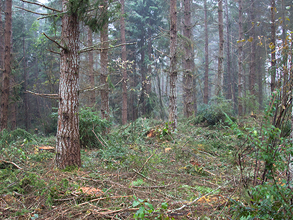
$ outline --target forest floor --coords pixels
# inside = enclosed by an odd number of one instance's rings
[[[74,168],[59,171],[54,164],[54,153],[50,151],[50,147],[55,148],[55,137],[43,137],[34,135],[34,138],[20,136],[6,149],[2,149],[0,159],[0,219],[130,219],[231,219],[233,215],[233,201],[239,200],[242,189],[236,155],[240,143],[235,134],[227,126],[219,125],[210,127],[195,125],[190,121],[186,120],[179,123],[177,131],[171,133],[168,124],[158,121],[150,121],[146,119],[141,119],[134,124],[113,128],[111,134],[113,138],[104,138],[100,140],[104,145],[99,149],[81,149],[82,167],[78,169]],[[248,123],[255,119],[248,118]]]

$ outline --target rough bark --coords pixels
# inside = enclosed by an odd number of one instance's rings
[[[5,41],[4,64],[4,69],[2,77],[2,83],[1,104],[1,130],[6,129],[7,129],[8,121],[8,113],[9,93],[9,89],[11,70],[11,47],[12,27],[12,0],[6,0],[5,21],[5,31],[4,35]]]
[[[93,88],[95,87],[95,78],[93,66],[94,66],[93,53],[93,51],[89,51],[88,54],[88,58],[89,62],[88,63],[89,73],[89,77],[90,87]],[[95,103],[95,90],[91,90],[89,94],[89,105],[90,107],[94,107]],[[89,28],[88,27],[87,37],[88,43],[88,47],[91,47],[93,44],[92,34],[92,30]]]
[[[256,77],[256,41],[255,22],[255,6],[254,1],[256,0],[251,0],[250,17],[252,26],[251,29],[251,33],[252,41],[250,45],[250,61],[249,80],[249,88],[250,92],[252,95],[256,95],[255,89]]]
[[[242,9],[243,5],[242,4],[242,0],[238,0],[239,10],[239,16],[238,20],[239,28],[239,33],[238,52],[238,93],[238,114],[239,116],[243,115],[243,104],[241,99],[243,96],[243,88],[244,84],[242,63],[243,61],[243,43],[242,41],[244,36],[243,31],[243,13]]]
[[[170,65],[170,84],[169,105],[169,122],[171,122],[171,126],[175,129],[177,128],[177,76],[177,52],[176,54],[177,48],[177,15],[176,4],[176,0],[170,0],[170,58],[171,56]]]
[[[128,80],[126,65],[125,65],[127,58],[126,49],[126,45],[123,45],[122,48],[122,64],[123,62],[122,73],[123,78],[122,85],[122,123],[124,126],[127,122],[127,78]],[[125,20],[123,16],[125,12],[124,7],[125,9],[125,4],[124,0],[122,0],[120,1],[121,5],[121,12],[122,16],[120,20],[121,32],[121,43],[124,44],[126,43],[125,32]]]
[[[208,29],[208,24],[207,7],[207,1],[205,0],[204,3],[204,15],[205,35],[205,66],[204,83],[204,98],[203,102],[206,104],[208,104],[209,94],[209,50],[209,46]]]
[[[222,94],[222,87],[223,71],[224,47],[224,43],[223,24],[223,0],[218,0],[218,17],[219,35],[219,46],[218,65],[218,69],[216,87],[216,96],[218,96]]]
[[[61,35],[62,43],[60,65],[59,94],[58,124],[57,129],[56,159],[56,167],[63,169],[69,166],[81,166],[80,151],[79,119],[78,114],[79,102],[78,98],[79,82],[79,65],[80,59],[78,51],[79,49],[79,25],[77,15],[73,14],[64,14],[62,18],[62,28]],[[66,12],[68,0],[62,0],[62,7],[64,12]]]
[[[275,0],[271,0],[271,40],[270,44],[271,54],[271,92],[275,92],[274,91],[276,87],[276,56],[275,52],[276,48],[275,49],[276,41],[276,34],[275,17],[275,13],[276,7]]]
[[[2,76],[2,72],[4,68],[4,30],[3,26],[2,13],[0,13],[0,76]],[[0,11],[2,11],[2,4],[0,4]]]
[[[102,48],[106,48],[101,51],[101,69],[100,82],[102,86],[101,93],[101,114],[103,119],[105,119],[109,120],[109,89],[108,82],[107,77],[108,79],[108,70],[107,65],[108,67],[108,49],[105,49],[109,47],[108,36],[108,23],[106,23],[103,27],[102,31],[101,32],[101,36]]]
[[[191,9],[191,1],[189,0],[184,0],[184,26],[183,33],[186,38],[186,41],[184,45],[185,54],[184,67],[184,80],[183,78],[184,83],[183,88],[184,86],[184,114],[187,118],[188,117],[192,116],[193,110],[193,104],[192,106],[193,98],[192,90],[193,88],[193,64],[192,66],[193,58],[192,54],[193,45],[192,40]]]

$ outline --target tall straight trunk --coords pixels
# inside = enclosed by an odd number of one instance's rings
[[[238,22],[239,26],[239,33],[238,52],[238,94],[238,114],[239,116],[243,115],[243,101],[241,100],[243,97],[244,81],[243,72],[243,68],[242,64],[243,60],[243,43],[242,41],[244,36],[243,31],[243,9],[242,0],[238,0],[239,10],[239,18]]]
[[[263,70],[262,72],[264,64],[263,62],[263,58],[260,56],[261,54],[260,52],[258,56],[258,63],[257,61],[258,69],[257,67],[258,71],[258,96],[259,106],[259,110],[262,110],[263,108]]]
[[[192,37],[191,32],[192,34],[191,19],[191,1],[189,0],[184,0],[184,28],[183,32],[186,39],[187,39],[184,45],[185,52],[184,69],[185,70],[184,77],[184,94],[185,92],[184,101],[184,114],[187,118],[188,117],[192,116],[193,110],[192,101],[193,103],[193,96],[192,92],[193,86],[193,64],[192,66],[193,58],[192,54],[193,45],[191,37]]]
[[[146,82],[147,84],[146,75],[146,68],[144,60],[145,60],[145,55],[144,44],[145,46],[144,38],[144,34],[143,37],[141,40],[141,73],[141,81],[142,87],[140,99],[140,103],[142,104],[141,112],[143,117],[146,113],[146,97],[147,99],[146,92]]]
[[[206,104],[208,104],[209,94],[209,50],[208,52],[209,46],[208,29],[208,24],[207,7],[207,2],[208,1],[204,0],[204,15],[205,35],[205,66],[204,83],[204,97],[203,102]]]
[[[275,17],[275,13],[276,7],[275,0],[271,0],[271,40],[270,44],[271,54],[271,92],[275,92],[274,91],[276,87],[276,53],[275,55],[276,47],[275,49],[276,41],[276,34]]]
[[[77,14],[70,14],[64,13],[62,19],[62,26],[61,35],[62,43],[60,65],[59,94],[58,122],[57,131],[56,156],[56,163],[57,167],[63,169],[69,166],[81,166],[80,149],[79,119],[78,113],[79,103],[78,91],[79,89],[79,65],[80,59],[78,51],[79,51],[79,24]],[[62,0],[62,7],[64,12],[67,12],[68,0]]]
[[[218,17],[219,35],[219,46],[218,65],[218,69],[216,87],[216,96],[218,96],[222,94],[222,85],[223,71],[224,47],[224,43],[223,24],[223,0],[218,0]]]
[[[108,70],[107,65],[108,67],[108,48],[109,44],[108,39],[108,23],[106,23],[103,27],[103,28],[101,32],[101,39],[103,51],[102,49],[101,53],[101,72],[100,81],[102,86],[101,95],[101,110],[102,118],[105,119],[109,120],[109,89],[108,82],[107,77],[108,79]]]
[[[5,21],[5,31],[4,35],[5,41],[4,65],[4,69],[2,77],[2,83],[1,104],[1,130],[6,129],[7,129],[8,121],[8,113],[9,93],[9,89],[11,70],[11,47],[12,27],[12,0],[6,0]]]
[[[171,122],[171,126],[175,129],[177,128],[177,80],[177,19],[176,0],[170,0],[170,58],[171,56],[170,65],[170,84],[169,105],[169,121]]]
[[[232,97],[233,86],[232,81],[233,83],[233,78],[231,74],[231,65],[230,48],[230,26],[228,4],[228,0],[225,0],[225,4],[226,20],[227,24],[226,29],[226,33],[227,45],[226,43],[227,49],[227,83],[227,92],[226,97],[227,99],[231,99]]]
[[[23,44],[23,76],[24,84],[23,82],[24,90],[25,92],[27,89],[28,78],[26,69],[27,69],[26,51],[25,44],[25,35],[23,34],[22,42]],[[25,127],[27,132],[30,126],[30,122],[29,107],[29,100],[28,93],[24,93],[24,99],[25,117]],[[25,23],[24,21],[23,29],[23,33],[25,33]],[[23,18],[25,22],[25,14],[23,10]],[[23,9],[24,7],[24,2],[23,4]]]
[[[88,59],[89,75],[90,87],[93,88],[95,87],[95,79],[93,65],[94,67],[93,52],[94,51],[89,51],[88,54]],[[95,103],[95,90],[91,90],[89,96],[89,105],[90,107],[94,107]],[[92,30],[89,28],[88,27],[87,37],[88,43],[88,47],[91,47],[93,44],[92,34]]]
[[[251,31],[252,41],[250,45],[250,60],[249,79],[249,88],[250,92],[252,95],[256,95],[255,89],[256,77],[256,41],[255,22],[255,11],[254,13],[255,7],[254,1],[256,0],[251,0],[250,16],[252,27],[251,26]]]
[[[282,3],[282,35],[283,49],[282,54],[283,78],[283,96],[282,94],[283,100],[283,105],[286,105],[288,93],[290,91],[288,77],[289,79],[288,61],[288,43],[286,38],[287,36],[286,20],[285,15],[285,10],[286,12],[285,6],[285,2],[286,1],[282,0],[281,5]]]
[[[126,44],[125,29],[125,20],[123,16],[125,12],[125,4],[124,0],[121,0],[121,12],[122,16],[120,20],[121,32],[121,43],[123,44],[122,47],[122,64],[123,62],[122,71],[123,78],[122,85],[122,123],[124,126],[127,122],[127,81],[128,75],[127,77],[126,59],[127,61],[126,47],[125,42]]]
[[[4,69],[4,31],[3,26],[2,13],[0,13],[0,76],[2,76],[2,72]],[[0,11],[2,11],[2,6],[0,3]]]

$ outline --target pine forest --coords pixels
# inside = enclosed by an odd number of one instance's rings
[[[48,220],[85,219],[237,219],[241,220],[258,219],[293,219],[293,114],[292,103],[293,93],[293,1],[289,0],[0,0],[0,219]]]

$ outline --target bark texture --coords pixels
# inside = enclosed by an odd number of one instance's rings
[[[227,51],[226,49],[227,56],[226,54],[227,64],[227,71],[226,75],[227,81],[226,80],[227,85],[227,89],[226,98],[228,99],[232,99],[233,83],[233,76],[231,73],[231,65],[230,48],[230,26],[229,15],[228,4],[228,0],[225,0],[225,4],[226,22],[227,22],[226,29],[226,37],[227,41],[226,45]]]
[[[1,68],[0,72],[0,76],[2,76],[2,71],[4,68],[4,31],[3,26],[2,13],[0,13],[0,70]],[[0,11],[2,11],[2,6],[0,3]]]
[[[170,0],[170,58],[171,56],[170,65],[170,84],[169,105],[169,120],[172,124],[170,125],[174,128],[173,129],[177,128],[177,76],[177,26],[177,15],[176,4],[176,0]]]
[[[126,61],[127,60],[126,47],[125,42],[126,44],[125,31],[125,20],[123,16],[122,16],[120,20],[121,32],[121,43],[123,44],[122,49],[122,61],[123,65],[122,70],[123,79],[122,84],[122,123],[124,126],[127,122],[127,81],[128,75],[127,77]],[[125,5],[124,0],[121,0],[121,14],[124,15],[125,11]]]
[[[207,2],[208,1],[204,0],[204,15],[205,35],[205,66],[204,83],[204,98],[203,102],[206,104],[208,104],[209,94],[209,50],[209,46],[208,29],[208,24],[207,7]]]
[[[93,53],[93,51],[89,51],[88,54],[89,63],[88,61],[89,73],[89,75],[90,87],[93,88],[95,87],[95,78],[93,66],[94,66]],[[89,94],[89,105],[90,107],[94,107],[95,103],[95,90],[91,90]],[[90,47],[93,45],[92,32],[92,31],[89,27],[88,29],[88,34],[87,32],[88,38],[88,47]]]
[[[4,35],[5,41],[4,64],[4,69],[2,77],[2,83],[1,104],[1,130],[6,129],[7,129],[8,123],[8,113],[9,93],[9,89],[11,70],[11,47],[12,27],[12,0],[6,0],[5,21],[5,31]]]
[[[81,166],[80,151],[79,119],[78,114],[79,102],[78,98],[79,80],[79,63],[80,61],[78,52],[79,50],[79,25],[77,15],[73,14],[64,14],[62,18],[62,31],[61,35],[62,41],[60,69],[59,92],[59,97],[58,122],[57,133],[56,156],[56,163],[57,167],[63,169],[69,166]],[[62,0],[63,11],[66,12],[68,0]]]
[[[242,66],[243,58],[243,43],[242,41],[244,36],[243,33],[243,9],[242,0],[238,0],[239,12],[239,16],[238,20],[239,26],[239,32],[238,51],[238,92],[238,99],[239,97],[238,104],[238,114],[239,116],[243,115],[243,106],[241,98],[243,97],[243,85],[244,87],[243,70]]]
[[[222,94],[222,87],[223,71],[224,47],[224,43],[223,24],[223,0],[218,0],[218,17],[219,35],[219,46],[218,65],[218,69],[216,87],[216,96],[218,96]]]
[[[255,11],[254,13],[255,7],[254,1],[256,0],[251,0],[250,17],[252,26],[251,29],[251,38],[252,40],[250,46],[250,51],[251,49],[250,56],[250,62],[249,81],[249,88],[250,92],[252,95],[256,95],[255,89],[256,77],[256,42],[255,23]]]
[[[108,23],[106,23],[103,27],[103,28],[101,32],[101,36],[102,48],[104,48],[101,52],[101,71],[100,82],[102,86],[101,93],[101,110],[102,118],[105,119],[109,120],[109,89],[108,82],[107,77],[108,79],[108,70],[107,66],[108,64],[108,50],[107,48],[109,47],[108,36]]]
[[[188,117],[192,116],[193,110],[193,104],[192,106],[193,98],[192,90],[193,88],[193,64],[192,66],[193,58],[192,54],[193,45],[192,40],[191,13],[191,1],[189,0],[184,0],[184,28],[183,33],[186,38],[186,41],[184,45],[185,54],[184,67],[184,80],[183,78],[184,86],[184,114],[187,118]]]

